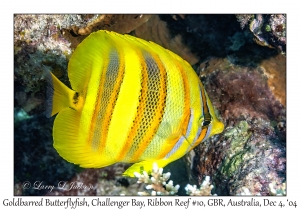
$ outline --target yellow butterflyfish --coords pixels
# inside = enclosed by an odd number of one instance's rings
[[[101,30],[91,34],[78,45],[69,61],[68,72],[71,88],[67,87],[50,72],[45,73],[49,84],[47,113],[49,117],[57,114],[54,122],[53,131],[54,147],[62,158],[68,161],[86,168],[101,168],[118,162],[135,163],[122,174],[131,177],[142,168],[146,171],[151,171],[154,161],[160,168],[180,158],[204,140],[223,131],[224,127],[223,123],[218,120],[211,102],[199,78],[190,65],[180,57],[172,52],[156,44],[128,35],[123,35],[113,32]]]

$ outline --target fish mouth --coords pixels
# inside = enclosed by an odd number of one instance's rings
[[[224,129],[224,124],[220,121],[215,121],[214,123],[214,127],[212,131],[211,136],[214,135],[222,133]]]

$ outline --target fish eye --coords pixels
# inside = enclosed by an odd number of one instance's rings
[[[210,124],[212,122],[210,121],[206,121],[208,120],[204,121],[203,120],[202,126],[206,126]]]

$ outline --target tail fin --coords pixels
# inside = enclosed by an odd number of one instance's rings
[[[78,93],[72,90],[65,85],[48,70],[45,70],[44,75],[44,76],[47,81],[47,91],[46,96],[47,94],[46,105],[46,117],[50,117],[54,115],[63,109],[68,107],[75,108],[74,105],[74,100],[78,100]]]

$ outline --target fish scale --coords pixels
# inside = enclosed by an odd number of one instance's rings
[[[91,34],[78,45],[69,61],[68,74],[72,89],[64,85],[50,72],[45,73],[48,83],[49,92],[47,102],[47,113],[52,116],[57,114],[53,128],[54,147],[62,158],[86,168],[95,168],[104,167],[119,162],[135,163],[122,174],[133,177],[141,168],[150,172],[155,161],[159,167],[163,167],[169,163],[180,158],[204,140],[223,131],[224,125],[215,115],[214,109],[200,80],[190,65],[180,57],[172,52],[154,43],[131,36],[101,30]]]

